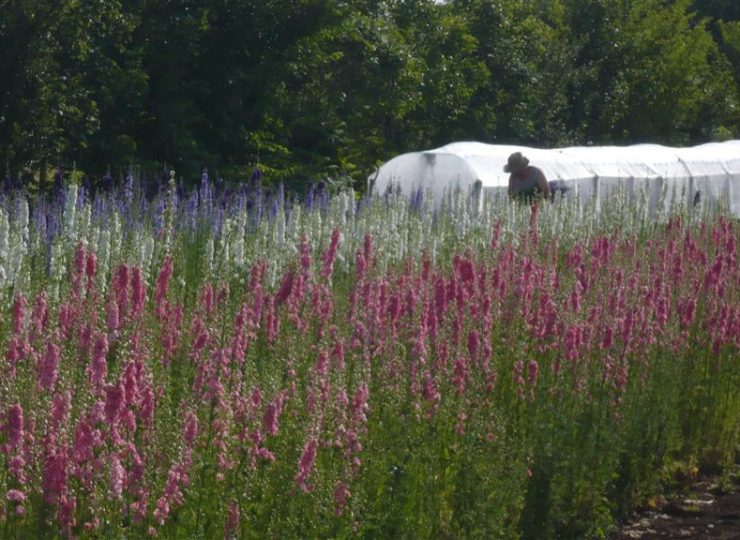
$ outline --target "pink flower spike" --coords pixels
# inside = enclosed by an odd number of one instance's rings
[[[284,276],[280,288],[276,294],[274,300],[275,306],[277,307],[284,303],[290,296],[291,292],[292,292],[295,279],[295,273],[290,269]]]
[[[95,252],[89,252],[87,255],[85,270],[86,276],[88,279],[88,289],[92,288],[93,284],[93,280],[96,274],[97,268],[97,258]]]
[[[54,429],[57,429],[67,421],[68,415],[71,409],[72,396],[70,391],[65,391],[67,392],[55,394],[52,400],[51,415],[51,422]]]
[[[5,426],[6,440],[11,447],[16,448],[22,443],[24,435],[24,423],[23,410],[20,404],[16,404],[11,406],[8,410],[7,417],[7,422]]]
[[[348,500],[351,496],[351,493],[347,485],[343,481],[338,481],[335,487],[333,495],[335,502],[335,515],[338,517],[342,515],[347,506]]]
[[[123,492],[125,475],[125,471],[120,459],[117,454],[112,454],[110,460],[110,495],[112,499],[117,500],[121,498]]]
[[[224,539],[235,537],[239,527],[240,521],[240,510],[238,505],[233,501],[229,503],[227,514],[227,517],[224,529]]]
[[[131,285],[132,289],[131,293],[132,297],[133,310],[136,315],[140,315],[142,313],[146,299],[146,294],[145,285],[142,277],[141,270],[138,266],[132,267]]]
[[[13,334],[18,335],[22,333],[25,316],[25,310],[28,304],[25,298],[22,294],[18,294],[15,298],[12,309],[13,329]]]
[[[530,360],[528,367],[528,381],[531,386],[535,386],[537,380],[539,368],[538,363],[534,360]]]
[[[317,453],[318,443],[316,439],[311,439],[306,444],[299,462],[299,471],[295,477],[295,481],[303,492],[307,493],[311,491],[311,487],[306,484],[306,482],[312,471]]]
[[[92,359],[87,371],[91,382],[96,387],[101,385],[104,383],[107,376],[107,366],[108,340],[106,334],[101,334],[97,336],[94,345]]]
[[[183,435],[188,447],[192,448],[198,433],[199,424],[197,416],[192,410],[188,415],[186,421],[183,432]]]
[[[58,448],[46,458],[43,471],[42,487],[44,494],[44,500],[50,504],[58,504],[61,497],[67,489],[67,450],[65,446]]]
[[[277,399],[272,401],[267,406],[263,418],[263,430],[271,436],[276,436],[279,431],[279,418],[281,410],[281,400]]]
[[[157,307],[157,314],[162,318],[165,314],[163,306],[166,296],[170,279],[173,271],[173,267],[171,259],[167,254],[157,278],[154,294],[154,301]]]
[[[52,391],[56,383],[58,375],[61,351],[59,345],[48,341],[45,354],[41,363],[38,375],[38,384],[40,388],[48,391]]]
[[[323,265],[321,275],[324,279],[331,277],[333,270],[333,266],[337,251],[340,238],[340,232],[338,228],[335,228],[332,233],[330,245],[323,257]]]
[[[105,417],[108,423],[112,425],[116,424],[122,412],[124,404],[124,391],[121,384],[107,386],[105,389],[106,398],[104,407]]]
[[[120,326],[119,314],[119,310],[118,306],[115,301],[116,300],[111,299],[106,305],[106,325],[109,333],[113,334],[119,330]]]

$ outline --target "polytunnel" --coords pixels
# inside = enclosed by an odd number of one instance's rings
[[[593,146],[547,149],[510,145],[495,145],[476,142],[456,142],[436,149],[402,154],[388,161],[369,177],[370,187],[375,193],[383,194],[392,188],[409,197],[421,191],[441,201],[445,193],[452,189],[472,190],[479,180],[484,194],[507,189],[509,175],[502,170],[510,154],[519,151],[529,159],[531,164],[542,169],[548,180],[554,181],[585,202],[595,197],[598,203],[618,187],[624,187],[631,196],[638,190],[645,189],[654,208],[664,189],[668,197],[684,196],[690,204],[696,199],[725,203],[734,216],[740,216],[740,140],[710,143],[692,147],[670,147],[652,144],[625,146]]]

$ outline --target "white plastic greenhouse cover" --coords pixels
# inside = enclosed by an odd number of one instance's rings
[[[399,155],[384,164],[369,179],[375,192],[382,194],[392,187],[400,189],[401,193],[409,197],[420,191],[431,192],[438,202],[450,188],[472,189],[476,181],[480,180],[484,193],[508,187],[508,173],[502,171],[510,153],[520,151],[530,160],[530,164],[541,168],[549,181],[557,180],[584,202],[594,196],[600,201],[616,187],[622,185],[631,193],[644,186],[649,194],[652,207],[656,203],[664,187],[669,191],[668,196],[683,194],[691,203],[698,190],[702,200],[716,201],[722,199],[735,217],[740,215],[740,140],[679,148],[648,144],[619,147],[572,147],[556,149],[544,149],[506,145],[493,145],[476,142],[457,142],[436,149]]]

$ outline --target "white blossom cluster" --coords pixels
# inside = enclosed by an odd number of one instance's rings
[[[269,285],[276,287],[287,266],[297,261],[300,243],[305,239],[310,245],[316,265],[330,243],[333,230],[340,229],[341,237],[334,267],[336,272],[350,271],[357,250],[362,250],[366,234],[371,236],[378,269],[382,270],[407,258],[418,262],[424,253],[435,258],[470,249],[484,249],[489,245],[494,227],[500,227],[502,240],[516,243],[532,225],[530,206],[510,202],[503,191],[473,199],[460,190],[449,192],[441,203],[425,196],[415,206],[398,194],[359,201],[351,189],[333,196],[325,208],[308,209],[299,205],[279,206],[271,216],[256,223],[247,209],[235,210],[224,216],[220,227],[211,227],[205,219],[196,227],[179,227],[176,215],[167,215],[169,231],[158,235],[153,223],[144,221],[133,226],[115,207],[107,209],[104,219],[93,218],[91,203],[78,201],[78,186],[70,185],[66,193],[60,233],[47,245],[43,235],[35,233],[29,218],[29,201],[22,197],[0,209],[0,293],[26,287],[37,269],[32,268],[31,260],[47,259],[46,277],[53,299],[58,296],[59,288],[67,284],[75,249],[81,243],[97,254],[98,285],[104,292],[117,266],[122,263],[141,266],[146,283],[153,284],[165,255],[172,254],[177,269],[179,257],[183,264],[193,265],[201,280],[224,281],[246,286],[251,267],[258,261],[266,262]],[[618,229],[628,234],[641,234],[677,213],[690,222],[700,220],[718,209],[703,205],[688,207],[685,195],[664,189],[659,201],[650,201],[647,191],[641,189],[631,195],[625,190],[617,190],[598,206],[595,200],[582,205],[577,196],[539,204],[536,228],[543,241],[556,240],[562,245],[593,235]],[[5,308],[11,300],[12,294],[1,294]],[[170,212],[182,212],[184,205],[176,208],[170,199]]]

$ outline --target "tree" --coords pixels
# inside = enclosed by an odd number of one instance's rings
[[[143,89],[145,77],[138,64],[136,50],[131,48],[130,38],[136,19],[124,12],[118,2],[67,1],[57,2],[22,0],[3,6],[3,15],[0,26],[0,68],[5,76],[0,84],[0,91],[4,97],[0,104],[0,159],[18,168],[22,163],[30,170],[40,171],[42,180],[48,164],[79,162],[86,165],[90,157],[117,162],[133,158],[136,149],[133,139],[125,133],[135,119],[127,109],[127,105],[136,102]],[[105,120],[111,120],[105,131],[101,129]]]
[[[478,44],[474,55],[485,64],[489,74],[487,83],[473,99],[477,105],[490,107],[497,120],[484,140],[492,141],[528,143],[538,145],[551,145],[568,142],[571,138],[564,121],[568,103],[567,97],[569,81],[573,75],[569,59],[571,46],[566,28],[563,24],[563,12],[560,2],[521,2],[517,0],[457,0],[452,3],[453,10],[468,21],[472,33]]]
[[[625,27],[627,42],[626,74],[629,85],[629,96],[624,117],[615,126],[623,141],[652,141],[676,144],[685,144],[709,138],[713,131],[734,108],[736,98],[728,64],[707,30],[705,21],[696,19],[690,12],[690,0],[680,0],[668,5],[659,0],[632,2]]]
[[[693,0],[693,8],[702,16],[714,19],[720,19],[724,21],[740,21],[740,3],[735,0]]]

